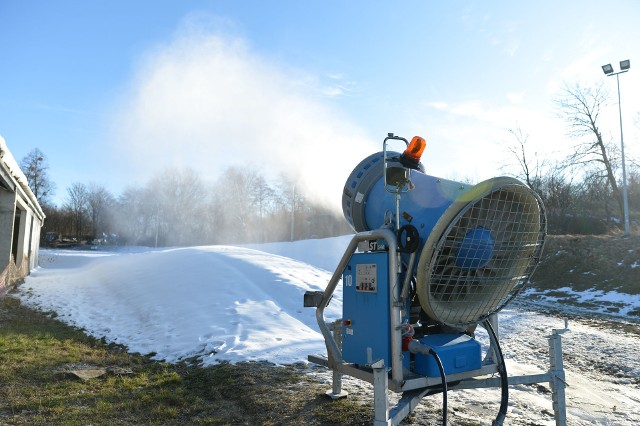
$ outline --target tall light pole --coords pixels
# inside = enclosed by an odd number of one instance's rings
[[[630,68],[630,60],[624,60],[619,62],[621,71],[615,73],[611,64],[603,65],[602,68],[604,72],[607,76],[611,76],[615,75],[617,79],[618,98],[620,126],[621,148],[621,155],[623,178],[623,198],[624,220],[625,229],[624,234],[625,238],[630,236],[629,210],[628,203],[628,196],[626,172],[625,156],[623,136],[622,118],[620,96],[620,91],[619,74],[628,72]]]

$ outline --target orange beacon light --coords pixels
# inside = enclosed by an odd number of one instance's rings
[[[426,140],[419,136],[414,136],[404,152],[403,153],[400,158],[400,162],[406,167],[413,169],[419,169],[420,160],[426,146]]]

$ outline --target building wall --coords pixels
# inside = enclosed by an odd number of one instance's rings
[[[35,215],[33,215],[31,225],[31,235],[29,241],[30,241],[29,254],[29,258],[30,262],[28,267],[30,271],[31,270],[38,266],[39,253],[41,236],[41,230],[44,222],[37,219]]]
[[[11,155],[4,141],[0,136],[0,295],[4,294],[7,290],[16,280],[29,274],[38,264],[40,232],[45,216],[36,198],[26,183],[26,178]]]
[[[8,264],[12,253],[13,243],[14,238],[13,234],[13,230],[15,219],[16,194],[0,186],[0,271],[4,271]]]

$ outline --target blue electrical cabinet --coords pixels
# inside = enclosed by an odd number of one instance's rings
[[[343,309],[342,342],[343,359],[348,362],[361,365],[365,365],[383,359],[386,366],[391,366],[390,307],[390,296],[388,262],[388,252],[370,252],[353,254],[343,273]]]

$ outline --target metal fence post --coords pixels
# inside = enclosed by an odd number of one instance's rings
[[[562,355],[562,338],[561,334],[568,331],[567,322],[565,319],[565,329],[554,329],[552,335],[548,336],[549,346],[550,371],[552,379],[550,383],[552,392],[552,396],[554,415],[556,422],[556,426],[566,426],[567,422],[565,389],[567,385],[565,378]]]

